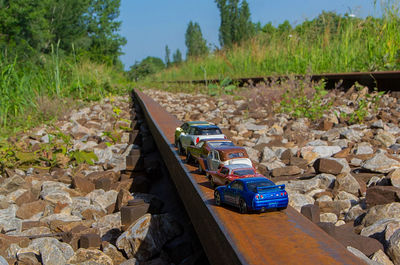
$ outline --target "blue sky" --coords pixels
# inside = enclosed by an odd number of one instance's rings
[[[188,24],[191,20],[199,23],[204,37],[209,43],[218,45],[219,13],[214,0],[121,0],[121,13],[119,19],[122,23],[120,34],[127,38],[127,43],[123,48],[124,55],[120,57],[127,69],[137,61],[141,60],[148,56],[161,57],[164,61],[165,53],[165,46],[168,45],[172,54],[178,47],[184,56],[186,52],[184,35]],[[312,19],[323,11],[335,11],[341,14],[352,13],[359,17],[378,14],[374,6],[374,0],[258,0],[248,0],[250,8],[252,22],[260,21],[263,25],[271,21],[275,26],[287,19],[293,25],[299,24],[306,19]]]

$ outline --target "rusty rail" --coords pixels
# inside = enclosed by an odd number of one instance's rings
[[[334,89],[340,81],[341,87],[345,89],[349,88],[357,82],[362,85],[372,88],[376,88],[382,91],[400,91],[400,71],[381,71],[379,72],[361,72],[339,73],[332,73],[309,75],[309,78],[313,81],[318,81],[322,79],[326,80],[326,89]],[[285,75],[283,76],[275,76],[253,77],[235,78],[231,79],[239,86],[243,86],[245,84],[250,82],[254,84],[262,82],[270,82],[274,80],[279,82],[283,80],[287,80],[290,76]],[[207,80],[176,81],[170,81],[176,83],[191,83],[195,84],[220,83],[220,79],[211,79]],[[299,79],[304,79],[306,75],[293,75],[292,78]]]
[[[213,191],[204,175],[198,175],[195,167],[183,164],[173,145],[174,129],[182,123],[168,113],[157,103],[140,91],[134,90],[134,100],[141,105],[150,130],[181,198],[207,255],[212,264],[347,264],[364,264],[361,260],[351,254],[340,244],[307,219],[290,207],[284,212],[271,212],[260,214],[250,214],[242,215],[233,209],[215,206],[213,199]]]

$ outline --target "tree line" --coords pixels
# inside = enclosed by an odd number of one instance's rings
[[[20,58],[31,58],[36,55],[52,53],[56,46],[61,54],[73,54],[77,56],[84,56],[101,63],[116,65],[121,64],[118,58],[121,53],[121,48],[126,42],[125,38],[118,34],[121,24],[117,19],[119,15],[120,0],[42,0],[38,1],[26,0],[0,0],[0,49],[7,55],[16,55]]]
[[[251,16],[249,6],[246,0],[215,0],[220,13],[221,22],[219,30],[219,39],[221,48],[230,47],[235,44],[238,44],[254,35],[256,31],[256,25],[251,22],[250,17]],[[153,74],[168,67],[179,65],[183,61],[181,51],[177,49],[170,60],[171,52],[167,44],[165,48],[165,60],[164,62],[159,58],[149,56],[140,62],[136,62],[129,70],[129,75],[132,79],[137,80],[147,75]],[[188,24],[185,34],[185,44],[187,48],[186,59],[199,57],[207,55],[211,50],[210,45],[203,36],[200,26],[197,22],[191,21]]]

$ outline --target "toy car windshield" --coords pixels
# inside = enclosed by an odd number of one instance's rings
[[[247,187],[249,191],[250,190],[254,192],[257,192],[257,187],[258,189],[267,188],[272,186],[276,186],[275,185],[273,182],[267,181],[260,181],[256,182],[251,182],[247,183]]]
[[[226,141],[224,142],[210,142],[209,145],[213,148],[215,148],[223,146],[234,146],[234,143],[230,141]]]
[[[244,153],[240,152],[236,153],[229,153],[228,156],[230,159],[237,158],[239,158],[244,157]]]
[[[240,169],[242,170],[238,170],[234,171],[234,174],[240,176],[242,176],[251,175],[255,173],[252,169]]]
[[[198,136],[199,135],[213,135],[222,134],[221,130],[217,128],[210,128],[208,129],[203,129],[199,130]]]

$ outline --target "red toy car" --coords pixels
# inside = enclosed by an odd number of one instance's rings
[[[230,165],[226,165],[222,166],[216,171],[206,171],[207,177],[210,181],[212,187],[214,188],[218,185],[226,185],[234,180],[242,178],[257,177],[266,177],[256,172],[254,168],[249,166],[248,164],[232,164]]]

